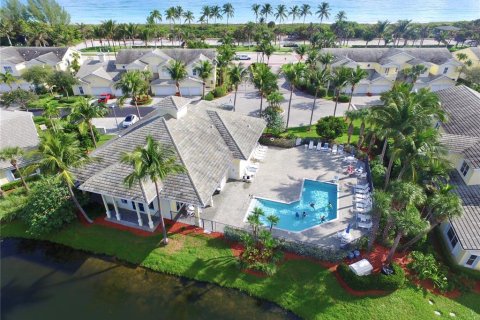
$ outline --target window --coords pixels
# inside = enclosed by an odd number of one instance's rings
[[[139,209],[140,211],[144,212],[145,211],[144,208],[144,204],[142,203],[138,203]]]
[[[121,203],[123,204],[127,204],[129,202],[125,199],[121,199]]]
[[[11,66],[4,66],[4,69],[5,73],[13,73],[13,70]]]
[[[194,69],[193,68],[192,73],[195,77],[197,75],[197,71],[198,70]]]
[[[458,239],[451,225],[447,233],[448,238],[450,243],[453,249],[456,245],[458,243]]]
[[[151,202],[148,207],[150,208],[148,209],[154,210],[154,204],[155,203]]]
[[[443,74],[446,74],[447,73],[449,68],[447,67],[445,67],[443,71]]]
[[[83,87],[80,86],[79,89],[79,93],[82,95],[84,95],[84,92]]]
[[[467,261],[466,264],[468,266],[473,266],[474,263],[478,256],[476,255],[471,255]]]
[[[131,203],[132,205],[132,207],[135,211],[136,209],[136,207],[135,202],[132,201]]]
[[[395,73],[399,72],[398,71],[398,68],[395,68]]]
[[[467,174],[469,170],[469,165],[465,162],[467,161],[464,161],[461,167],[460,171],[464,177],[465,175],[466,177],[466,173]]]
[[[385,68],[385,74],[388,74],[390,70],[390,68]]]
[[[371,64],[367,64],[367,67],[370,67]]]

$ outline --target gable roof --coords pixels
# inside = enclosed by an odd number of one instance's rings
[[[163,98],[155,105],[161,108],[165,108],[170,109],[179,110],[188,105],[191,101],[191,99],[183,97],[171,96]]]
[[[0,49],[0,55],[2,56],[2,60],[8,61],[16,64],[18,63],[30,61],[35,59],[42,62],[47,63],[57,63],[60,61],[62,61],[69,48],[65,47],[4,47]]]
[[[115,64],[129,64],[137,60],[141,60],[142,56],[151,56],[153,53],[159,56],[165,55],[172,59],[179,60],[183,62],[187,65],[198,58],[202,55],[207,58],[213,60],[216,56],[216,49],[123,49],[118,52]]]
[[[450,223],[454,229],[460,243],[464,250],[480,250],[480,185],[466,185],[458,172],[454,170],[451,175],[450,180],[451,183],[457,187],[452,191],[456,193],[462,198],[463,213],[461,216],[450,219]]]
[[[132,151],[136,146],[145,144],[145,136],[152,135],[154,139],[175,150],[178,161],[187,168],[187,173],[169,176],[162,184],[161,197],[181,202],[202,206],[206,206],[210,201],[213,193],[222,179],[227,173],[235,156],[226,143],[223,134],[212,121],[211,116],[212,112],[219,118],[226,119],[230,126],[242,126],[236,123],[250,124],[251,128],[256,128],[257,132],[248,136],[257,136],[257,141],[249,140],[252,146],[246,146],[246,141],[239,141],[238,145],[243,145],[244,150],[254,148],[261,133],[265,127],[263,120],[237,114],[229,118],[226,111],[214,110],[207,105],[202,107],[189,105],[187,115],[177,119],[163,114],[159,108],[128,129],[122,136],[112,140],[96,150],[91,155],[99,160],[86,165],[75,171],[81,190],[141,201],[150,202],[156,197],[152,182],[144,182],[143,189],[137,184],[130,189],[123,185],[123,180],[132,170],[130,166],[119,163],[122,153]],[[174,103],[182,104],[184,100],[169,99]],[[242,140],[235,133],[236,139]]]
[[[338,62],[344,59],[349,59],[358,62],[375,62],[383,64],[390,62],[392,57],[399,54],[404,53],[412,57],[411,61],[417,64],[421,61],[433,63],[439,65],[443,64],[452,59],[453,57],[447,48],[326,48],[321,51],[333,54]]]
[[[0,150],[7,147],[19,147],[26,150],[34,148],[38,145],[39,141],[38,134],[33,119],[33,113],[22,111],[12,111],[0,109]],[[11,165],[9,161],[0,161],[0,168],[2,169],[10,167]]]
[[[84,63],[83,63],[76,75],[77,78],[85,82],[89,82],[85,78],[92,75],[95,75],[104,79],[116,82],[120,79],[122,73],[126,71],[117,69],[114,61],[107,61],[103,62],[98,60],[88,60]]]

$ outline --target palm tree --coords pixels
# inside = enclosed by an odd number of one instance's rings
[[[238,89],[238,87],[245,79],[247,77],[248,71],[246,68],[244,68],[242,64],[238,64],[240,65],[234,65],[230,68],[228,70],[228,77],[231,84],[235,89],[234,100],[234,107],[233,109],[235,112],[236,108],[236,101]]]
[[[184,22],[184,23],[188,23],[190,26],[191,22],[193,22],[195,18],[194,19],[194,15],[192,11],[187,11],[183,14]]]
[[[5,72],[7,73],[0,73],[0,83],[5,83],[10,89],[11,92],[13,89],[12,84],[17,82],[18,80],[9,72]]]
[[[214,23],[216,24],[217,17],[219,19],[221,19],[223,18],[221,12],[221,8],[217,5],[213,5],[215,6],[210,7],[211,15],[214,19]]]
[[[259,116],[262,116],[263,100],[264,96],[278,88],[277,87],[277,75],[272,72],[270,68],[266,64],[262,63],[256,63],[251,65],[251,70],[252,78],[255,88],[259,89],[260,97],[260,105]]]
[[[300,16],[303,17],[303,24],[305,24],[305,20],[308,15],[312,15],[311,8],[311,6],[307,4],[302,4],[301,8],[300,9]]]
[[[251,8],[255,16],[255,21],[257,24],[258,20],[258,17],[260,13],[261,5],[259,4],[253,3],[255,4],[252,4]]]
[[[305,54],[307,54],[308,50],[308,47],[304,44],[302,44],[295,48],[295,53],[297,53],[300,57],[300,61],[302,61]]]
[[[207,26],[208,24],[208,22],[211,15],[211,11],[210,6],[206,5],[203,5],[201,11],[201,18],[199,19],[206,20]]]
[[[247,218],[247,222],[249,223],[252,228],[252,229],[253,236],[256,242],[258,239],[259,228],[261,225],[260,217],[261,217],[265,215],[264,211],[260,208],[259,207],[255,207]]]
[[[202,60],[196,65],[195,66],[193,70],[195,71],[202,80],[203,82],[203,89],[202,98],[206,97],[205,96],[205,88],[207,79],[211,76],[214,69],[213,65],[212,64],[209,60]]]
[[[407,68],[403,71],[405,78],[410,77],[411,79],[411,83],[414,84],[415,84],[419,76],[424,73],[428,70],[424,65],[420,64],[416,65],[415,65],[410,68]]]
[[[456,56],[458,60],[459,61],[463,63],[463,64],[459,69],[459,73],[458,78],[461,78],[462,73],[464,73],[465,72],[467,67],[471,67],[473,64],[472,60],[469,59],[466,53],[457,53]]]
[[[349,77],[348,82],[351,86],[351,90],[348,108],[347,107],[347,111],[349,111],[351,106],[351,103],[356,85],[358,85],[361,81],[362,80],[368,76],[368,73],[364,70],[357,66],[356,69],[352,69]]]
[[[333,54],[329,53],[324,53],[326,54],[321,54],[318,59],[319,62],[323,65],[323,69],[326,70],[330,68],[330,66],[334,60],[335,58]],[[330,77],[326,87],[327,91],[327,95],[330,88]]]
[[[56,105],[51,102],[47,102],[44,106],[43,112],[42,115],[47,117],[50,121],[50,123],[52,127],[54,132],[58,131],[57,130],[55,123],[53,119],[59,117],[60,113],[60,109]]]
[[[19,160],[23,157],[25,153],[23,149],[19,147],[6,147],[1,150],[0,151],[0,160],[3,161],[9,161],[12,166],[15,170],[15,173],[17,173],[27,193],[28,193],[29,189],[29,188],[20,169],[18,165]]]
[[[328,20],[330,16],[331,9],[328,2],[322,2],[319,6],[318,4],[318,9],[316,12],[316,13],[320,19],[320,23],[322,23],[324,18],[325,19]]]
[[[68,117],[73,121],[81,126],[86,126],[88,129],[95,147],[97,147],[97,143],[93,129],[92,119],[96,118],[100,118],[105,116],[108,112],[106,108],[101,106],[97,104],[91,104],[87,98],[81,98],[78,103],[74,105]]]
[[[347,19],[346,12],[342,10],[337,13],[336,18],[337,23],[340,22],[342,22],[346,20]]]
[[[272,230],[273,226],[277,225],[280,220],[280,219],[277,215],[271,214],[267,216],[266,219],[269,223],[270,224],[269,229],[270,233]]]
[[[148,46],[148,42],[152,39],[151,27],[150,29],[148,26],[141,30],[140,35],[141,40],[143,40],[146,47]]]
[[[105,33],[109,47],[111,46],[110,40],[114,41],[113,40],[113,37],[115,33],[116,26],[116,22],[114,20],[110,19],[102,22],[101,26],[103,29]],[[115,53],[115,47],[113,43],[113,50]]]
[[[295,86],[299,85],[304,78],[306,74],[307,69],[305,63],[298,63],[294,64],[290,63],[282,66],[281,71],[290,85],[290,95],[288,108],[286,126],[286,130],[288,127],[290,116],[291,105],[293,93]]]
[[[400,38],[405,35],[410,27],[411,20],[399,20],[396,25],[394,29],[394,45],[398,45],[400,41]]]
[[[179,60],[172,60],[169,65],[165,67],[165,69],[169,74],[172,80],[174,80],[176,85],[177,91],[176,95],[181,96],[180,85],[180,81],[184,80],[188,75],[185,63]]]
[[[265,21],[268,21],[268,15],[273,13],[273,8],[270,3],[266,3],[262,5],[261,10],[261,15],[265,17]]]
[[[307,53],[307,57],[305,61],[305,62],[308,66],[311,69],[315,69],[319,56],[319,51],[318,51],[314,49],[310,49]]]
[[[290,8],[290,10],[289,14],[292,18],[292,24],[293,24],[296,18],[299,17],[300,17],[300,7],[297,5],[295,5]]]
[[[376,190],[373,195],[372,221],[372,227],[369,234],[368,239],[368,252],[372,249],[379,229],[380,223],[382,216],[387,216],[387,217],[391,216],[390,211],[391,210],[392,196],[391,194],[383,191]]]
[[[72,170],[90,162],[96,159],[89,158],[87,154],[80,148],[80,144],[78,140],[74,135],[61,132],[55,133],[47,131],[41,135],[39,149],[32,152],[31,155],[35,162],[27,168],[27,172],[33,172],[39,169],[46,174],[52,174],[65,183],[68,189],[71,198],[77,209],[87,222],[92,223],[92,221],[88,216],[78,201],[72,188],[76,180]]]
[[[378,38],[378,45],[380,45],[381,38],[382,39],[383,39],[387,30],[387,28],[390,23],[388,20],[383,20],[385,21],[377,21],[377,23],[375,26],[375,31],[376,35]]]
[[[276,21],[279,20],[280,24],[285,20],[286,20],[288,16],[287,13],[287,9],[286,5],[282,4],[281,4],[276,7],[274,16]]]
[[[175,24],[176,12],[175,7],[168,7],[170,8],[166,9],[164,15],[166,20],[169,20],[170,24],[170,29],[172,29],[172,23]]]
[[[345,86],[347,85],[350,78],[351,70],[351,69],[343,66],[342,67],[336,68],[333,73],[332,78],[332,82],[335,89],[335,104],[333,116],[335,117],[340,93]]]
[[[137,37],[139,30],[138,25],[133,23],[129,23],[126,28],[127,34],[132,41],[132,44],[134,47],[135,43],[135,37]]]
[[[159,24],[162,20],[162,16],[159,10],[155,9],[151,11],[149,16],[154,19],[155,23]]]
[[[130,189],[135,183],[139,183],[141,187],[148,180],[154,183],[157,196],[158,210],[162,227],[164,245],[168,243],[168,239],[163,216],[160,207],[160,184],[170,176],[176,174],[186,173],[186,168],[180,163],[174,150],[166,147],[149,135],[146,138],[146,146],[137,146],[131,153],[125,153],[122,157],[121,162],[130,165],[135,169],[123,180]]]
[[[230,17],[231,19],[234,15],[234,8],[232,4],[230,3],[224,3],[222,9],[223,14],[227,17],[227,25],[228,27],[229,19]]]
[[[131,96],[136,108],[138,117],[141,118],[139,110],[137,101],[137,97],[141,95],[147,94],[149,86],[149,81],[151,76],[148,72],[144,72],[137,70],[130,70],[123,74],[121,78],[115,85],[115,89],[121,89],[123,94],[121,98],[122,103],[127,97]]]
[[[175,19],[178,19],[179,20],[179,24],[181,24],[181,19],[183,16],[184,11],[182,7],[181,6],[177,6],[175,7],[174,8],[174,15]]]
[[[312,124],[314,111],[318,94],[319,89],[323,87],[328,80],[330,79],[330,75],[328,71],[324,69],[314,69],[309,72],[309,76],[310,82],[313,86],[315,89],[314,99],[312,105],[311,111],[311,115],[309,125],[310,127]]]

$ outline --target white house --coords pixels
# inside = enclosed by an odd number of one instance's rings
[[[31,150],[37,147],[39,143],[38,134],[33,119],[33,113],[22,111],[11,111],[0,108],[0,150],[9,147],[19,147],[27,151]],[[17,180],[20,178],[8,159],[7,161],[0,161],[0,185]],[[21,158],[17,165],[21,167],[27,163]]]
[[[31,85],[20,78],[23,72],[30,67],[38,65],[43,66],[50,66],[53,70],[64,71],[69,70],[72,63],[75,58],[74,53],[80,54],[79,52],[71,48],[61,47],[2,47],[0,50],[0,72],[4,73],[9,72],[18,79],[17,83],[13,84],[14,88],[19,87],[27,90],[31,89]],[[0,92],[6,92],[11,89],[5,84],[0,84]],[[80,56],[79,63],[82,62]]]
[[[441,229],[448,246],[454,259],[459,265],[480,270],[480,93],[462,85],[442,90],[437,92],[444,109],[448,114],[449,122],[440,125],[441,141],[449,149],[449,158],[456,170],[451,175],[450,183],[456,186],[454,190],[461,197],[463,204],[463,213],[461,217],[454,218],[442,224]]]
[[[367,71],[368,76],[359,83],[355,89],[354,94],[379,94],[391,89],[395,81],[404,79],[403,71],[416,65],[424,65],[427,69],[425,73],[421,74],[414,85],[414,89],[429,87],[432,91],[436,91],[454,86],[458,77],[459,73],[458,67],[461,65],[446,48],[336,48],[324,48],[321,53],[329,53],[334,56],[334,60],[331,66],[332,68],[343,66],[351,68],[359,67]],[[350,88],[346,87],[344,92],[349,92]]]
[[[186,66],[188,75],[186,79],[180,82],[180,88],[182,96],[198,96],[202,94],[203,86],[203,81],[198,75],[194,69],[197,64],[201,61],[207,60],[211,62],[214,67],[212,75],[205,83],[207,89],[211,89],[215,86],[216,78],[215,65],[216,51],[213,49],[126,49],[118,52],[117,56],[115,61],[107,61],[101,56],[99,61],[89,61],[82,66],[77,75],[80,81],[78,85],[73,86],[74,93],[78,95],[88,94],[93,95],[97,95],[103,93],[109,93],[117,95],[122,94],[114,89],[114,84],[120,77],[122,73],[131,70],[150,71],[153,76],[151,83],[151,91],[153,95],[160,96],[168,96],[176,93],[176,88],[175,83],[165,69],[172,60],[181,60]]]
[[[119,137],[112,140],[95,150],[91,155],[99,160],[75,170],[78,188],[91,194],[104,204],[108,220],[130,226],[147,230],[154,230],[159,224],[159,209],[165,217],[172,219],[186,212],[188,207],[200,218],[204,208],[213,205],[212,195],[222,189],[228,179],[240,179],[257,145],[258,140],[266,125],[264,120],[218,109],[208,102],[203,101],[196,105],[192,105],[189,99],[181,97],[168,97],[161,100],[157,109],[131,127]],[[145,138],[149,135],[174,150],[179,162],[185,166],[187,173],[169,176],[161,185],[159,208],[154,184],[149,181],[128,188],[124,183],[124,178],[133,171],[131,166],[123,164],[119,161],[123,153],[145,144]]]

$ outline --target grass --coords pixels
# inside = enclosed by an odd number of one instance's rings
[[[281,134],[282,138],[292,134],[296,137],[304,139],[320,139],[320,137],[317,133],[315,124],[311,126],[291,127],[285,132]],[[351,137],[351,144],[356,144],[358,140],[361,122],[362,121],[358,119],[353,121],[354,128],[354,132]],[[346,133],[336,139],[335,138],[335,142],[341,144],[346,144],[348,140],[348,133]]]
[[[329,271],[310,261],[288,261],[282,264],[275,276],[262,278],[241,272],[237,267],[237,263],[227,243],[220,239],[208,238],[202,235],[170,235],[170,244],[166,247],[161,245],[161,236],[139,237],[127,232],[95,225],[86,227],[76,222],[55,234],[42,237],[42,239],[95,253],[115,256],[122,260],[141,265],[153,270],[218,284],[222,286],[238,289],[251,295],[272,301],[306,319],[414,319],[435,319],[434,311],[437,310],[447,317],[449,312],[455,312],[457,319],[480,319],[479,314],[478,296],[469,293],[464,295],[456,301],[440,296],[436,296],[409,285],[391,294],[380,297],[357,297],[347,294]],[[0,230],[3,237],[31,237],[25,233],[25,226],[18,222],[1,225]],[[429,299],[435,302],[433,306],[428,303]]]
[[[42,109],[46,106],[45,105],[49,103],[52,104],[58,108],[66,108],[70,107],[74,105],[78,102],[78,100],[83,98],[84,97],[76,96],[71,96],[68,98],[64,97],[59,99],[57,99],[53,96],[49,94],[45,94],[47,95],[40,96],[39,99],[33,101],[28,103],[28,108],[31,109]]]
[[[116,137],[116,135],[106,134],[102,134],[97,142],[97,147],[99,147],[101,146],[110,140]]]

